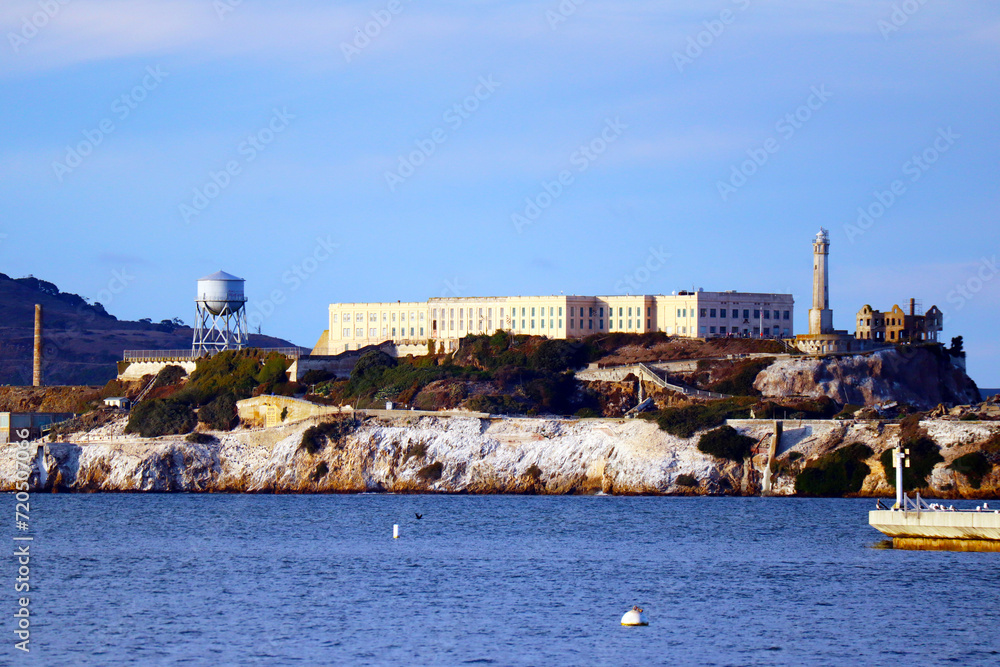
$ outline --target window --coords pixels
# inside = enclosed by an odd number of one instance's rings
[[[624,322],[623,320],[619,320],[619,324],[618,325],[619,329],[624,329]]]
[[[621,307],[619,307],[619,317],[622,317],[623,315],[623,310],[625,310]]]
[[[632,307],[628,307],[628,316],[631,317],[632,315]]]
[[[770,310],[764,310],[764,319],[770,319]]]
[[[701,308],[700,311],[700,317],[706,317],[707,313],[705,308]]]
[[[589,307],[588,310],[588,316],[592,317],[593,315],[593,311],[594,311],[593,307]],[[583,315],[582,308],[581,310],[581,316]]]
[[[425,331],[424,327],[420,327],[419,329],[420,333],[419,335],[422,337],[425,335]]]
[[[377,329],[375,328],[369,328],[369,337],[374,339],[377,335]]]
[[[458,324],[458,328],[459,330],[463,330],[465,327],[465,325],[464,320],[459,320]]]
[[[362,328],[356,328],[355,333],[357,338],[363,338],[364,336],[364,329]]]
[[[590,319],[588,321],[588,329],[591,330],[593,329],[593,321],[594,320]]]
[[[532,307],[531,310],[531,316],[534,317],[536,313],[536,311],[535,307]]]
[[[761,311],[758,309],[754,309],[754,316],[753,314],[754,319],[759,319],[761,315]]]
[[[338,321],[338,316],[337,314],[333,314],[332,317],[332,323],[337,323]]]
[[[370,313],[369,316],[369,322],[377,322],[377,313]]]
[[[526,320],[523,320],[522,318],[521,325],[521,330],[525,330],[527,328],[526,325]]]
[[[425,320],[425,313],[421,311],[419,314],[419,321],[422,322]]]
[[[602,330],[603,330],[603,319],[600,319],[599,322],[599,329]]]
[[[392,314],[391,318],[392,322],[396,322],[396,313],[392,313]]]
[[[387,327],[383,327],[382,330],[382,335],[383,337],[387,336]]]
[[[348,338],[351,336],[351,329],[349,328],[344,328],[343,331],[343,337]]]
[[[628,329],[631,329],[632,327],[632,321],[630,318],[628,321]],[[629,310],[631,310],[630,308]]]
[[[681,318],[682,317],[681,312],[682,312],[681,309],[677,309],[677,318]]]
[[[391,329],[392,335],[392,337],[395,338],[396,336],[397,329],[398,328],[394,327]]]
[[[544,316],[540,321],[540,328],[545,329],[546,319],[545,321]]]
[[[563,307],[559,306],[561,307],[558,307],[558,316],[561,317],[563,316]],[[561,323],[560,326],[561,328]]]
[[[355,321],[358,322],[362,322],[363,320],[363,313],[356,313],[355,316]]]
[[[789,320],[790,318],[790,311],[786,310],[784,311],[783,312],[783,319],[785,320]]]
[[[521,313],[522,317],[525,317],[526,315],[526,308],[524,307],[521,308]]]
[[[651,320],[649,319],[647,319],[646,323],[646,327],[647,329],[651,329]]]
[[[700,332],[701,334],[705,334],[706,332],[706,326],[702,325],[701,327],[700,325]]]
[[[535,328],[535,321],[533,318],[531,321],[531,329],[534,330]]]
[[[549,328],[552,329],[554,328],[554,320],[550,319],[549,322]]]
[[[582,319],[581,318],[579,328],[582,329],[584,328],[584,324]]]
[[[410,335],[411,337],[414,336],[415,332],[415,329],[412,327],[410,327]]]
[[[558,321],[558,326],[561,330],[563,326],[563,321],[564,320],[560,319]]]
[[[646,315],[649,316],[651,315],[651,307],[647,307],[646,310]]]
[[[763,331],[763,335],[768,336],[770,335],[770,329],[769,327],[765,327]]]
[[[604,308],[602,307],[600,308],[599,309],[599,315],[602,319],[603,318],[604,310]]]
[[[716,309],[710,309],[710,317],[715,318],[716,316]]]
[[[504,316],[504,310],[505,309],[501,308],[499,310],[499,317],[502,319]]]
[[[749,309],[744,309],[743,312],[743,318],[745,319],[749,319]]]

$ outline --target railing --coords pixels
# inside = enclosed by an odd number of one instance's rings
[[[653,382],[662,388],[668,389],[690,396],[718,399],[729,398],[729,395],[708,391],[696,389],[682,385],[675,384],[667,381],[657,372],[642,362],[634,365],[653,378]]]
[[[208,354],[199,354],[190,349],[182,350],[125,350],[123,354],[123,360],[135,362],[148,361],[184,360],[195,360],[203,356],[212,356]],[[309,348],[293,347],[276,347],[274,348],[255,348],[265,352],[275,352],[294,359],[309,355],[311,351]]]

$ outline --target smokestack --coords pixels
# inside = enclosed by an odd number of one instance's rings
[[[915,298],[910,298],[909,301],[909,315],[914,317],[915,313]]]
[[[33,367],[33,386],[39,387],[42,386],[42,348],[43,344],[42,331],[42,308],[41,304],[35,304],[34,342]]]

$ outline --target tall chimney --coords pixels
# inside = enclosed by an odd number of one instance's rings
[[[42,308],[41,304],[35,304],[34,340],[33,369],[33,386],[39,387],[42,386],[42,348],[43,344],[42,329]]]
[[[909,315],[914,317],[915,313],[915,298],[910,298],[909,301]]]

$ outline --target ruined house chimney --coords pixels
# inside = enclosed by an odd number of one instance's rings
[[[42,348],[43,344],[42,329],[42,308],[41,304],[35,304],[34,338],[33,369],[33,386],[39,387],[42,386]]]
[[[915,298],[910,298],[909,301],[909,315],[911,316],[915,316]]]

